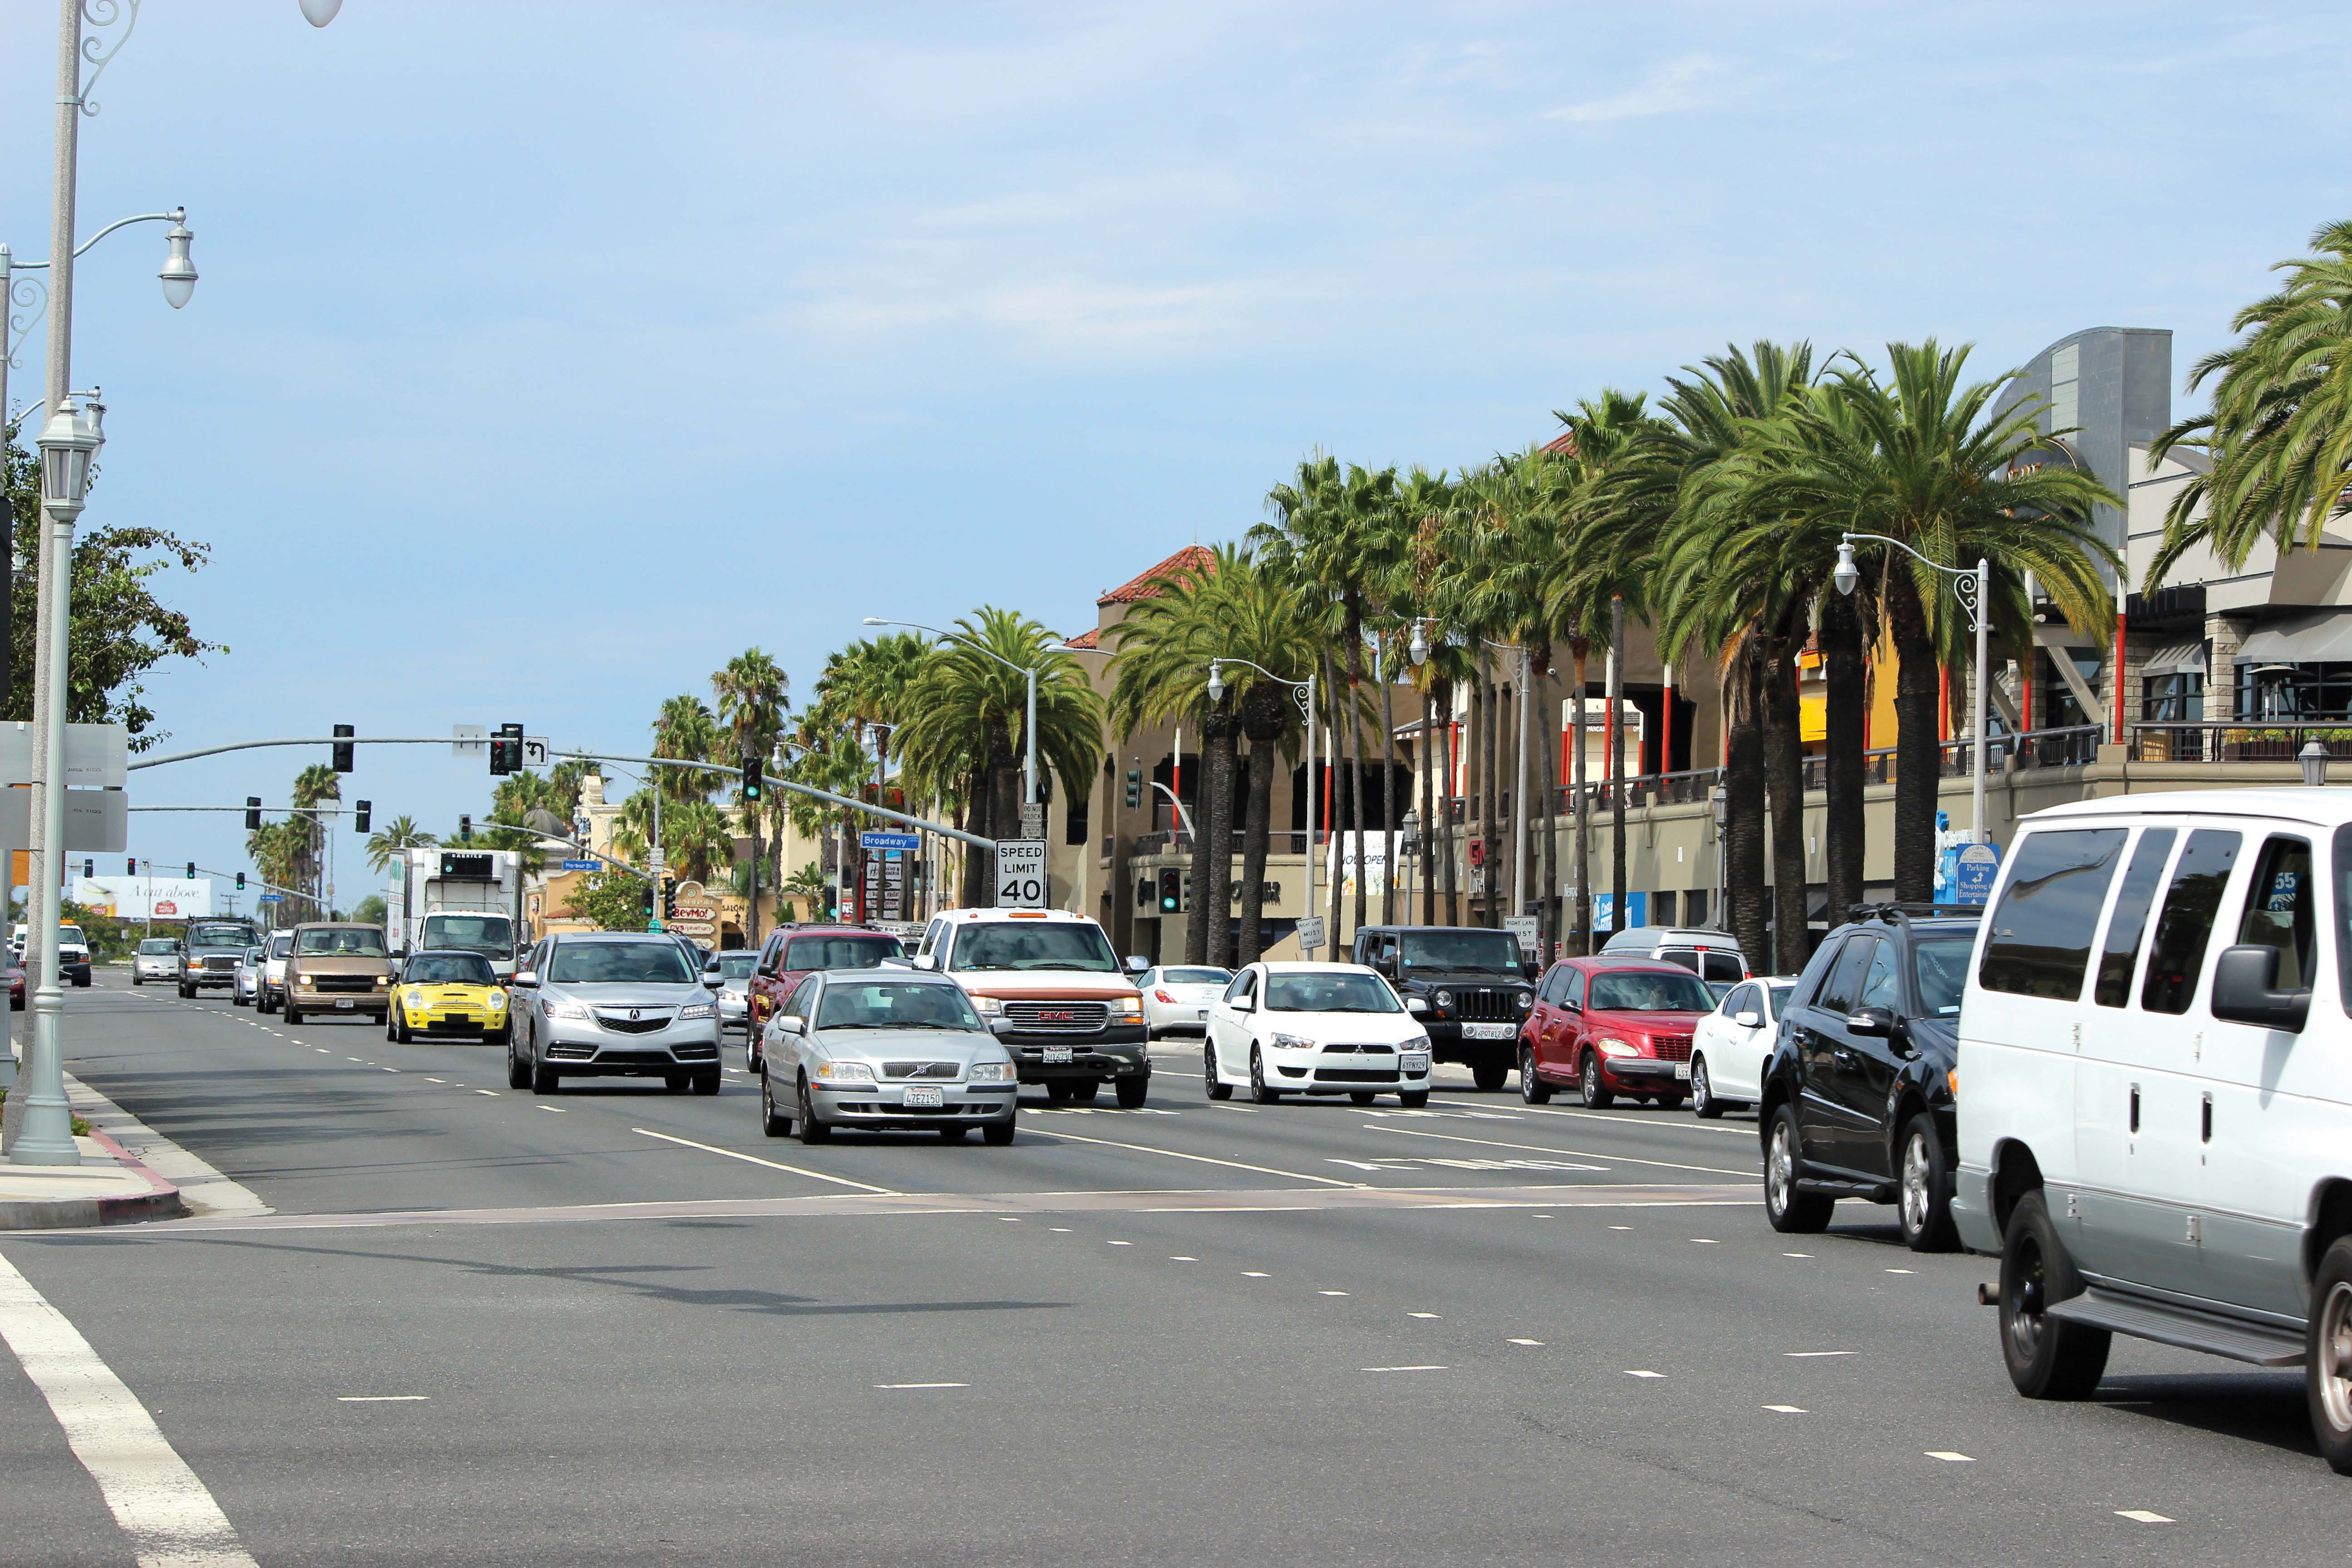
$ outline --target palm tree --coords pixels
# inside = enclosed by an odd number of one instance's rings
[[[323,910],[325,907],[319,896],[322,889],[322,863],[325,840],[321,816],[312,808],[326,801],[341,801],[340,775],[325,763],[314,763],[301,770],[293,783],[290,797],[300,822],[306,826],[298,863],[299,879],[289,880],[289,885],[308,889],[315,904]]]
[[[655,757],[696,762],[710,762],[720,744],[721,734],[716,716],[699,698],[688,693],[665,700],[654,726],[655,742],[652,753]],[[667,798],[677,800],[707,799],[716,775],[697,769],[656,767],[654,771],[656,785]]]
[[[365,843],[365,855],[370,868],[381,875],[410,848],[432,847],[439,843],[436,836],[422,829],[410,816],[402,815],[373,833]]]
[[[2233,568],[2242,566],[2254,543],[2268,536],[2283,555],[2297,543],[2316,550],[2326,524],[2352,506],[2352,219],[2323,225],[2311,237],[2313,255],[2277,266],[2288,275],[2284,288],[2239,311],[2231,323],[2241,341],[2198,362],[2187,380],[2190,391],[2216,379],[2210,414],[2180,422],[2150,445],[2150,463],[2179,447],[2209,453],[2212,466],[2177,491],[2168,511],[2165,537],[2144,582],[2151,592],[2186,550],[2203,542]]]
[[[1444,475],[1415,468],[1400,482],[1397,505],[1411,525],[1411,543],[1386,586],[1392,609],[1409,626],[1421,626],[1427,652],[1412,677],[1423,694],[1420,799],[1423,923],[1434,923],[1442,872],[1448,925],[1459,922],[1457,860],[1450,821],[1454,780],[1451,742],[1454,690],[1473,675],[1468,654],[1446,628],[1443,615],[1444,581],[1451,569],[1451,523],[1459,505],[1458,489]]]
[[[782,731],[788,706],[788,677],[767,655],[755,647],[736,657],[711,677],[719,720],[727,729],[739,759],[765,758]],[[739,797],[751,842],[745,938],[748,945],[758,946],[758,876],[761,859],[759,808],[751,802],[742,801],[739,784]]]

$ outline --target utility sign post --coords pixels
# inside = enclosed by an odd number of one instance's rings
[[[1000,908],[1045,909],[1047,905],[1046,846],[1042,839],[999,840],[996,847],[997,889],[996,906]]]

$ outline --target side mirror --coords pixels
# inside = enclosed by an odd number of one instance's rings
[[[1379,973],[1392,979],[1397,975],[1397,963],[1392,957],[1383,955],[1373,959],[1371,966]]]
[[[1130,955],[1125,960],[1125,972],[1130,974],[1139,974],[1149,970],[1151,966],[1148,960],[1139,955]]]
[[[988,1019],[991,1033],[997,1036],[1008,1035],[1015,1031],[1015,1021],[1000,1016]]]
[[[912,967],[919,970],[929,971],[935,970],[937,966],[937,960],[932,954],[920,954],[911,960]]]
[[[1232,1008],[1237,1013],[1253,1013],[1257,1010],[1255,999],[1248,995],[1234,999],[1231,1004]]]
[[[1733,1021],[1741,1027],[1752,1028],[1760,1027],[1762,1020],[1759,1014],[1752,1010],[1744,1010],[1733,1016]]]
[[[773,1026],[781,1033],[798,1036],[805,1034],[805,1022],[801,1016],[783,1015],[773,1019]]]
[[[2309,988],[2284,992],[2277,987],[2281,951],[2266,945],[2248,944],[2226,948],[2217,961],[2210,1011],[2216,1018],[2297,1034],[2305,1025],[2310,999]]]
[[[1864,1006],[1855,1010],[1848,1016],[1845,1026],[1848,1033],[1856,1037],[1883,1038],[1891,1037],[1896,1021],[1891,1010],[1879,1006]]]
[[[538,988],[541,984],[540,975],[536,972],[529,970],[519,970],[512,976],[509,983],[514,987],[526,989]]]
[[[1538,962],[1533,955],[1521,958],[1521,971],[1524,978],[1531,980],[1538,978],[1541,970]]]
[[[719,972],[721,967],[715,954],[706,962],[703,967],[704,973],[716,973]]]

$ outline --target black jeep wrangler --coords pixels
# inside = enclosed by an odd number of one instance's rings
[[[1514,933],[1484,927],[1368,926],[1356,932],[1352,961],[1375,969],[1388,978],[1430,1038],[1433,1061],[1454,1061],[1468,1066],[1479,1090],[1500,1090],[1517,1063],[1519,1028],[1533,1005],[1532,960],[1524,956]]]

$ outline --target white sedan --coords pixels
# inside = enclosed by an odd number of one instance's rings
[[[1701,1016],[1694,1029],[1690,1064],[1691,1098],[1695,1114],[1703,1119],[1720,1117],[1727,1109],[1741,1109],[1760,1098],[1763,1066],[1771,1052],[1779,1021],[1796,983],[1791,979],[1754,979],[1732,986],[1712,1012]]]
[[[1273,1104],[1286,1093],[1347,1095],[1357,1104],[1370,1104],[1378,1093],[1396,1093],[1405,1108],[1422,1108],[1429,1098],[1431,1057],[1429,1037],[1381,973],[1358,964],[1260,962],[1243,968],[1208,1011],[1204,1067],[1207,1095],[1213,1100],[1229,1100],[1236,1087],[1247,1086],[1255,1103]]]
[[[1148,1036],[1154,1039],[1169,1034],[1205,1034],[1207,1012],[1234,977],[1231,970],[1203,966],[1150,968],[1137,978]]]

